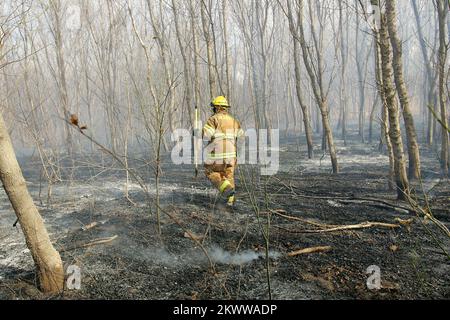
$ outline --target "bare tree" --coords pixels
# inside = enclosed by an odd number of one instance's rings
[[[372,31],[374,36],[375,50],[375,57],[374,61],[375,63],[375,76],[378,95],[380,97],[382,110],[381,115],[381,123],[380,146],[379,148],[381,152],[383,141],[383,139],[386,145],[389,158],[389,164],[388,183],[389,189],[393,190],[395,187],[394,179],[395,177],[395,160],[394,156],[393,147],[390,136],[389,131],[389,125],[388,108],[386,96],[384,88],[383,75],[383,67],[382,65],[383,61],[381,49],[381,42],[379,29],[375,26],[374,26]]]
[[[399,107],[397,101],[396,91],[394,87],[393,78],[392,54],[392,50],[386,24],[386,17],[384,13],[380,13],[380,43],[383,89],[386,102],[386,106],[389,117],[389,134],[392,144],[394,159],[395,178],[397,187],[397,195],[398,199],[406,199],[409,192],[409,183],[406,170],[405,158],[403,148],[403,143],[401,135],[399,115]],[[377,6],[379,5],[378,0],[373,0]]]
[[[194,91],[194,101],[196,105],[201,104],[201,98],[199,74],[200,73],[199,69],[198,46],[198,42],[195,14],[195,9],[193,5],[193,0],[189,0],[189,6],[190,28],[190,32],[192,35],[192,49],[194,73],[193,79]],[[208,97],[208,100],[212,98],[213,97]]]
[[[166,88],[170,88],[172,85],[174,76],[170,66],[173,65],[173,61],[170,61],[169,55],[167,54],[168,50],[168,41],[166,35],[166,26],[164,23],[164,19],[162,11],[162,1],[158,1],[158,7],[159,11],[158,18],[159,16],[158,22],[156,17],[155,10],[153,7],[152,1],[147,0],[147,7],[149,12],[151,24],[154,32],[154,38],[157,42],[163,68],[165,85]],[[173,131],[175,128],[175,116],[176,112],[174,105],[174,93],[171,89],[168,93],[167,102],[167,108],[171,111],[167,113],[169,120],[170,129]]]
[[[49,0],[51,21],[51,28],[54,40],[56,51],[57,73],[57,80],[60,96],[60,101],[63,112],[63,118],[70,116],[70,104],[68,94],[66,71],[66,63],[64,58],[63,45],[62,25],[63,13],[63,7],[60,0]],[[65,128],[66,136],[66,145],[68,149],[68,154],[72,159],[73,155],[73,147],[72,134],[68,124],[67,123]]]
[[[25,237],[26,242],[35,263],[41,289],[45,292],[50,293],[57,293],[63,290],[64,282],[64,271],[62,261],[59,254],[54,248],[48,234],[43,221],[28,191],[25,180],[17,160],[9,134],[8,129],[3,119],[2,113],[0,113],[0,179],[6,192],[20,224]],[[0,71],[4,65],[2,57],[3,45],[5,38],[3,31],[0,28]]]
[[[440,121],[442,125],[441,132],[441,168],[444,175],[448,177],[449,165],[449,141],[448,122],[446,110],[446,100],[447,102],[445,91],[445,71],[448,52],[448,44],[446,41],[446,26],[445,24],[449,9],[449,3],[445,0],[435,0],[435,4],[437,9],[438,14],[439,36],[438,70],[439,79],[438,82],[439,97],[440,111]]]
[[[224,49],[225,71],[226,96],[230,98],[231,99],[232,98],[231,93],[231,82],[230,59],[229,51],[228,34],[228,7],[227,0],[222,0],[222,20],[223,36],[224,42],[223,40]]]
[[[299,39],[302,50],[304,64],[306,68],[315,99],[320,111],[322,118],[322,123],[325,137],[329,147],[333,173],[338,173],[339,169],[332,131],[330,124],[327,98],[329,89],[325,88],[325,85],[323,77],[323,60],[322,45],[312,23],[311,26],[311,32],[313,39],[313,45],[315,56],[313,57],[305,38],[305,24],[303,15],[304,13],[304,0],[297,0],[297,12],[299,28]],[[314,68],[312,63],[314,57],[317,64]],[[317,9],[320,9],[320,4],[316,3]],[[311,2],[308,10],[312,11]],[[310,17],[314,14],[310,13]]]
[[[201,19],[204,37],[206,44],[208,71],[209,86],[210,100],[218,94],[216,73],[215,70],[217,61],[214,58],[214,43],[212,35],[211,24],[213,18],[211,14],[211,5],[207,4],[211,2],[208,0],[201,0],[200,10],[201,14]]]
[[[386,0],[386,19],[389,36],[393,52],[393,66],[395,82],[402,110],[406,133],[409,159],[409,169],[408,173],[410,179],[417,179],[420,175],[420,156],[413,116],[410,107],[408,94],[404,79],[402,46],[401,41],[398,35],[396,23],[397,17],[395,0]]]
[[[312,130],[310,116],[308,107],[305,103],[302,91],[301,79],[300,50],[299,46],[300,38],[298,30],[299,26],[294,23],[294,16],[293,18],[291,3],[287,0],[287,15],[289,23],[289,27],[291,35],[292,35],[294,44],[293,43],[294,49],[293,53],[294,59],[295,81],[297,99],[302,111],[304,125],[307,145],[308,151],[308,158],[311,159],[313,158],[313,149]]]
[[[13,147],[2,115],[0,113],[0,179],[12,205],[19,221],[28,247],[35,263],[39,279],[40,287],[44,292],[51,293],[57,293],[63,290],[64,276],[63,265],[59,254],[54,248],[49,237],[43,221],[27,189],[25,180],[23,176],[15,155]]]
[[[344,142],[345,146],[347,142],[347,120],[348,104],[347,81],[348,77],[347,73],[347,69],[349,50],[348,42],[349,38],[349,25],[348,8],[347,4],[345,13],[342,5],[342,1],[338,1],[339,19],[339,30],[338,32],[340,36],[338,37],[341,68],[339,88],[339,100],[341,108],[340,109],[341,116],[339,118],[339,123],[341,127],[341,137]],[[346,26],[344,30],[344,13],[346,16]]]
[[[428,85],[427,102],[427,126],[426,139],[429,146],[433,145],[433,131],[435,120],[433,116],[432,110],[435,110],[437,102],[436,95],[436,81],[438,73],[433,71],[432,63],[429,55],[425,38],[418,8],[417,4],[417,0],[411,0],[412,6],[414,13],[417,28],[417,32],[421,51],[424,64],[426,71]]]
[[[193,114],[193,105],[191,77],[190,67],[188,57],[186,51],[185,45],[183,43],[182,34],[179,20],[179,16],[177,6],[180,6],[176,2],[176,0],[172,0],[171,5],[172,3],[172,9],[174,17],[174,21],[176,33],[177,40],[182,58],[183,62],[183,71],[185,83],[186,101],[182,102],[187,105],[188,109],[189,117],[191,125],[195,124],[194,123]]]
[[[366,102],[365,77],[366,73],[364,69],[368,70],[367,69],[367,58],[364,66],[363,58],[365,50],[365,46],[360,44],[366,41],[361,41],[360,34],[361,34],[360,27],[360,17],[357,13],[356,17],[355,40],[355,57],[357,70],[358,82],[358,87],[359,99],[358,106],[359,104],[358,121],[358,132],[362,142],[366,141],[364,135],[365,117],[365,106]],[[355,4],[356,2],[359,0],[355,0]],[[362,40],[365,40],[364,36]]]

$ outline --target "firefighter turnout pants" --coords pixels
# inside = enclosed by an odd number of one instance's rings
[[[234,191],[235,187],[234,174],[236,166],[236,158],[231,161],[227,161],[223,163],[217,163],[205,164],[205,173],[207,177],[211,182],[219,191],[222,194],[226,194]]]

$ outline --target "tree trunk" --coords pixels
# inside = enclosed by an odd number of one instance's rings
[[[208,20],[206,9],[206,4],[207,3],[203,2],[200,4],[201,8],[201,18],[204,36],[206,44],[207,51],[208,71],[209,86],[210,94],[210,99],[213,99],[217,95],[218,95],[216,78],[214,70],[215,63],[213,60],[213,43],[210,31],[210,24]]]
[[[1,113],[0,115],[0,179],[18,218],[25,237],[26,242],[35,263],[39,279],[40,287],[43,292],[50,293],[57,293],[62,291],[64,283],[64,273],[62,261],[59,254],[54,248],[47,233],[43,220],[38,211],[27,189],[25,181],[15,155],[11,141]]]
[[[61,15],[62,13],[60,0],[51,0],[50,3],[53,12],[53,28],[54,38],[56,53],[56,58],[58,73],[58,87],[60,95],[60,101],[63,111],[63,118],[69,117],[70,112],[69,107],[69,102],[67,86],[66,73],[66,66],[63,52],[62,23]],[[73,158],[73,140],[70,126],[67,122],[64,128],[65,128],[66,140],[66,145],[69,158]]]
[[[339,14],[340,46],[341,68],[340,81],[340,85],[339,92],[342,118],[341,122],[342,130],[341,137],[345,145],[347,144],[346,140],[347,110],[347,103],[346,80],[347,59],[348,55],[348,47],[346,43],[346,39],[348,42],[348,20],[347,23],[347,40],[344,35],[343,18],[343,14],[342,1],[339,1]]]
[[[225,66],[226,94],[228,99],[232,101],[231,90],[231,85],[230,64],[229,50],[228,39],[228,28],[227,23],[228,25],[228,19],[227,0],[222,0],[222,14],[223,34],[223,38]]]
[[[291,6],[288,0],[287,4],[288,8],[288,17],[291,35],[293,36],[294,46],[294,58],[295,80],[297,98],[300,105],[302,111],[305,130],[306,139],[308,151],[308,158],[311,159],[313,158],[313,136],[311,124],[311,120],[308,108],[304,102],[301,85],[301,80],[300,63],[299,59],[300,55],[299,42],[298,30],[295,26],[293,19]]]
[[[369,134],[368,141],[369,139],[369,144],[372,144],[373,140],[373,123],[374,121],[376,108],[378,104],[379,100],[379,95],[377,94],[375,98],[372,106],[370,115],[369,120]]]
[[[158,25],[158,22],[153,11],[151,0],[147,0],[147,4],[149,12],[151,24],[155,34],[156,42],[157,42],[164,72],[164,76],[166,88],[163,90],[169,90],[166,92],[162,91],[163,97],[162,96],[161,101],[165,100],[164,96],[167,94],[168,99],[167,105],[164,103],[161,104],[164,106],[161,116],[162,123],[166,114],[168,115],[169,121],[170,130],[173,132],[176,126],[175,119],[176,112],[174,103],[173,76],[169,67],[169,66],[173,64],[168,58],[167,54],[168,48],[167,40],[164,31],[165,27],[164,24]],[[161,6],[161,1],[158,5]],[[164,142],[164,146],[167,144]]]
[[[382,17],[380,32],[380,41],[382,64],[383,87],[389,119],[389,134],[392,144],[394,159],[394,166],[397,189],[397,195],[399,200],[405,200],[409,191],[409,184],[406,169],[400,126],[399,115],[399,110],[397,100],[396,93],[392,79],[393,75],[393,71],[391,55],[391,49],[388,35],[385,23],[385,17]]]
[[[365,142],[364,132],[365,110],[365,78],[363,72],[363,68],[361,60],[364,52],[364,48],[360,49],[360,37],[359,39],[360,31],[360,18],[357,13],[356,20],[356,37],[355,42],[356,66],[358,79],[359,97],[359,102],[358,125],[358,133],[363,143]],[[357,1],[355,1],[356,8],[358,6]]]
[[[448,123],[446,109],[445,75],[445,66],[447,58],[447,52],[448,48],[446,44],[446,27],[445,23],[449,8],[448,7],[448,3],[444,0],[436,0],[436,4],[438,12],[439,38],[438,68],[439,82],[438,81],[439,92],[440,116],[442,124],[441,131],[441,168],[444,176],[448,176],[449,166],[449,142]]]
[[[304,5],[303,0],[299,0],[297,13],[299,29],[299,40],[302,50],[303,61],[307,71],[313,92],[322,117],[323,135],[323,147],[328,143],[333,172],[334,174],[339,173],[339,169],[337,160],[336,151],[333,138],[333,134],[329,122],[329,113],[326,95],[324,91],[322,79],[323,71],[323,57],[319,47],[321,47],[318,42],[317,37],[313,27],[311,32],[313,34],[315,50],[317,54],[317,77],[312,65],[312,59],[305,39],[303,15],[303,9]]]
[[[386,97],[384,91],[383,83],[382,66],[382,61],[380,41],[379,31],[374,30],[375,56],[375,72],[376,84],[378,95],[381,100],[382,111],[381,114],[381,125],[380,144],[379,149],[381,153],[383,146],[383,138],[386,144],[389,159],[389,163],[388,184],[389,190],[394,190],[395,186],[394,178],[395,176],[395,163],[393,149],[391,141],[389,134],[389,124],[387,106]]]
[[[434,111],[436,107],[436,74],[432,72],[432,68],[427,49],[427,45],[424,37],[422,28],[420,24],[420,17],[419,12],[417,6],[417,0],[412,0],[412,5],[415,17],[419,42],[424,63],[428,79],[428,91],[427,106],[426,110],[427,114],[427,127],[426,140],[428,145],[431,146],[433,143],[433,124],[435,120],[431,111],[429,108],[430,106]]]
[[[197,43],[197,33],[195,23],[195,14],[193,5],[191,0],[189,2],[190,26],[191,30],[190,31],[192,35],[192,45],[194,69],[194,101],[196,105],[202,105],[200,89],[199,76],[199,69]],[[209,97],[208,100],[212,98],[213,97]],[[205,108],[200,108],[203,109]]]
[[[189,117],[191,126],[193,127],[194,121],[193,116],[192,89],[190,72],[190,68],[187,57],[186,52],[182,40],[178,14],[177,5],[174,0],[172,0],[172,9],[174,17],[174,21],[176,33],[177,40],[179,45],[180,51],[183,61],[183,69],[185,84],[186,100],[185,102],[188,106]]]
[[[314,157],[314,153],[313,136],[310,116],[308,108],[305,103],[303,97],[301,85],[300,62],[298,61],[299,57],[298,43],[294,39],[295,69],[296,88],[297,98],[299,103],[302,111],[306,138],[308,153],[308,158],[311,159]],[[293,112],[295,113],[295,109]]]
[[[386,5],[386,14],[387,26],[390,40],[393,51],[393,57],[392,62],[396,87],[402,109],[403,118],[404,120],[407,139],[409,162],[409,166],[408,175],[410,179],[417,179],[420,175],[420,156],[413,116],[410,107],[408,94],[404,79],[403,70],[403,62],[402,45],[398,35],[396,21],[397,17],[395,0],[387,0]]]

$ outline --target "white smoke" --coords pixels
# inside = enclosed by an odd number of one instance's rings
[[[140,257],[151,262],[169,267],[197,264],[207,262],[207,258],[201,250],[192,248],[181,254],[170,252],[165,248],[141,248],[138,250]],[[214,263],[233,265],[241,265],[250,263],[261,258],[265,258],[265,252],[256,252],[253,250],[249,249],[238,252],[230,252],[223,249],[217,245],[213,245],[206,250],[210,259]],[[274,251],[269,251],[269,257],[272,259],[278,259],[281,255],[281,253]],[[129,250],[129,246],[126,246],[127,253]]]
[[[252,250],[248,249],[241,252],[236,253],[232,253],[224,250],[219,247],[215,246],[210,249],[208,253],[213,262],[224,264],[240,265],[249,263],[260,258],[266,257],[264,252],[256,252]],[[269,251],[269,257],[273,259],[279,258],[282,255],[278,252]]]

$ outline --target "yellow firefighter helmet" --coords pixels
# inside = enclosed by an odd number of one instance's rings
[[[230,107],[227,100],[224,96],[219,96],[212,100],[211,105],[212,107],[217,106]]]

